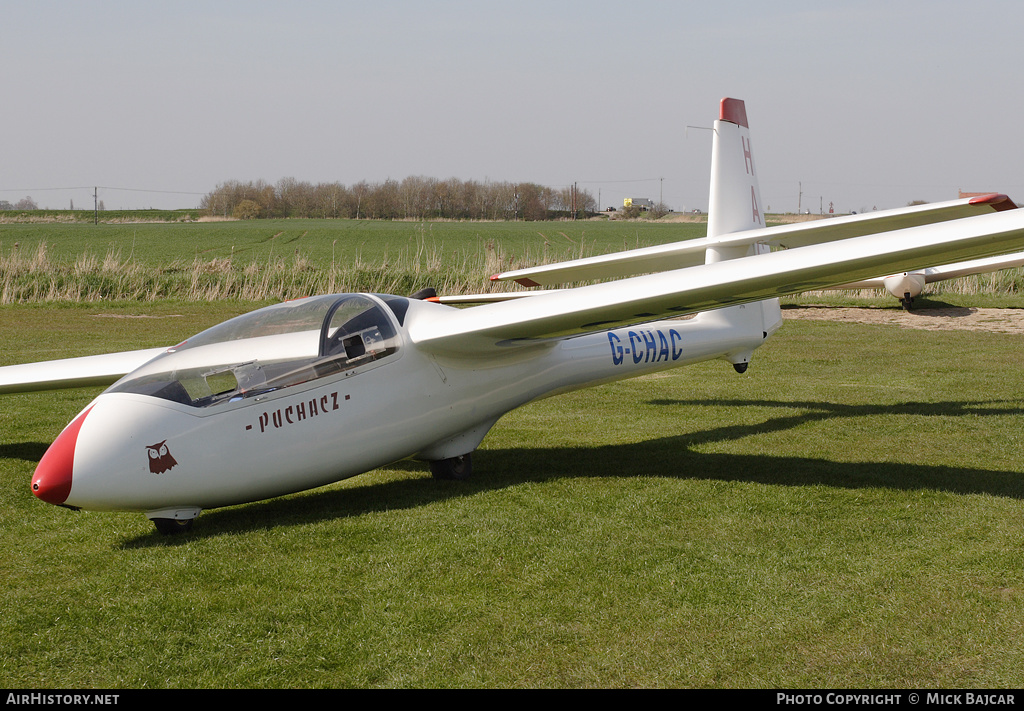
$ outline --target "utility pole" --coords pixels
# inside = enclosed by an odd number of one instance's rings
[[[98,205],[97,198],[98,194],[96,185],[94,188],[94,225],[98,225]]]

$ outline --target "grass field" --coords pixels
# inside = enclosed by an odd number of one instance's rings
[[[707,226],[701,223],[663,223],[647,221],[469,222],[441,222],[346,220],[276,220],[176,223],[73,224],[48,223],[0,225],[0,248],[6,251],[18,242],[22,252],[33,252],[38,244],[45,241],[52,256],[69,263],[85,252],[102,257],[112,250],[146,264],[157,265],[185,258],[220,259],[234,258],[247,262],[265,262],[272,257],[293,257],[296,251],[317,263],[361,260],[372,263],[401,252],[438,251],[453,254],[485,249],[488,243],[499,244],[507,255],[542,259],[546,256],[557,259],[703,236]]]
[[[635,221],[481,222],[418,222],[355,220],[270,220],[264,221],[87,224],[75,223],[0,224],[0,304],[71,302],[180,300],[204,302],[214,300],[274,301],[322,293],[357,291],[410,294],[428,286],[448,294],[519,288],[514,284],[488,282],[490,276],[498,271],[704,236],[703,223]],[[1010,303],[1019,302],[1024,288],[1024,270],[1014,269],[933,285],[930,292],[1011,299]]]
[[[0,686],[8,688],[469,687],[1015,688],[1024,683],[1024,569],[1024,466],[1020,461],[1024,374],[1017,366],[1022,338],[1007,334],[915,331],[853,324],[789,321],[741,377],[720,361],[542,400],[505,416],[483,442],[471,482],[436,482],[419,463],[406,462],[315,491],[203,513],[190,535],[162,538],[142,515],[74,512],[40,503],[28,492],[30,474],[47,445],[96,391],[6,396],[0,403],[0,606]],[[249,302],[160,300],[146,303],[26,304],[0,307],[0,364],[170,343],[254,305]]]
[[[126,224],[0,224],[0,304],[33,302],[172,299],[202,301],[236,298],[248,300],[289,299],[316,293],[359,291],[410,294],[428,285],[443,293],[464,293],[490,287],[487,277],[501,270],[701,236],[704,225],[606,221],[503,223],[442,222],[434,223],[339,220],[280,220],[243,222]]]

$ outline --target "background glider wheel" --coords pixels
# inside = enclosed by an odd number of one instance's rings
[[[468,479],[472,472],[471,457],[470,453],[460,456],[441,460],[431,461],[430,464],[432,474],[435,479],[442,480],[456,480],[460,481]]]
[[[164,535],[173,535],[183,533],[191,530],[193,525],[194,519],[186,519],[182,520],[165,518],[157,518],[152,520],[158,532]]]

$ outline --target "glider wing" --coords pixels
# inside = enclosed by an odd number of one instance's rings
[[[409,323],[410,336],[419,347],[437,353],[479,355],[498,345],[524,345],[552,338],[560,338],[828,287],[888,274],[1001,254],[1024,249],[1024,210],[1011,210],[858,237],[657,273],[459,310],[439,309]]]
[[[973,275],[1015,268],[1024,267],[1024,253],[1014,253],[1012,254],[945,265],[925,270],[925,277],[926,283],[931,283]]]
[[[1024,267],[1024,251],[1010,254],[943,265],[925,269],[920,272],[925,277],[925,283],[934,283],[979,274],[989,273],[1008,269]],[[885,276],[838,285],[831,288],[835,290],[844,290],[884,288]],[[528,292],[515,292],[528,295]],[[448,303],[443,299],[441,303]]]
[[[709,247],[739,247],[764,244],[770,247],[794,248],[987,214],[1014,209],[1016,205],[1005,195],[991,194],[984,196],[808,222],[742,231],[714,237],[702,238],[506,272],[490,277],[495,281],[514,281],[524,286],[543,286],[571,282],[609,279],[694,266],[704,264],[706,251]]]
[[[44,390],[51,390],[111,384],[163,352],[166,348],[151,349],[107,354],[8,366],[0,368],[0,394]]]

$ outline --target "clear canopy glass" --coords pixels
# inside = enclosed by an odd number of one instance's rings
[[[365,294],[336,294],[286,302],[245,314],[208,329],[176,346],[113,385],[108,391],[143,394],[201,408],[237,401],[290,387],[373,363],[396,353],[400,347],[394,320],[394,305]]]

